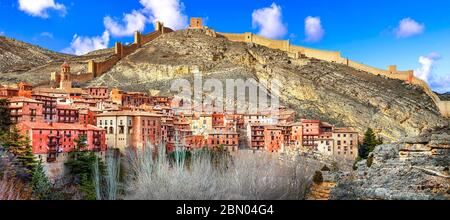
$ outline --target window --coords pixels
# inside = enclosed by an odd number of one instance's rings
[[[337,142],[337,145],[341,145],[341,141],[339,139]]]

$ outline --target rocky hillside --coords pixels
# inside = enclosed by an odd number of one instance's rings
[[[450,92],[446,92],[448,93],[438,94],[438,95],[442,101],[443,100],[450,101]]]
[[[370,156],[369,162],[365,160],[357,164],[357,171],[345,175],[341,175],[336,186],[331,191],[331,199],[399,199],[403,200],[420,199],[450,199],[450,128],[446,127],[437,130],[427,131],[416,137],[406,138],[396,143],[378,146]]]
[[[146,91],[157,90],[164,94],[168,93],[172,80],[179,78],[193,79],[189,69],[197,68],[201,69],[204,78],[230,79],[244,79],[253,78],[257,80],[277,78],[282,84],[282,100],[284,104],[296,110],[300,117],[323,119],[339,125],[354,126],[361,132],[370,126],[390,141],[410,135],[417,135],[426,128],[441,125],[448,125],[449,121],[442,118],[432,100],[418,87],[407,84],[401,81],[386,78],[359,71],[343,65],[311,59],[293,59],[283,52],[252,44],[231,42],[225,39],[209,37],[200,30],[184,30],[164,35],[119,62],[116,66],[103,76],[89,83],[88,85],[102,85],[130,90]]]
[[[448,125],[449,121],[442,118],[432,100],[418,87],[396,80],[370,74],[342,65],[308,58],[298,59],[291,58],[283,52],[252,44],[231,42],[222,38],[214,38],[207,35],[201,30],[183,30],[164,35],[149,43],[123,59],[106,74],[84,85],[85,86],[95,86],[99,85],[119,88],[131,91],[152,91],[152,94],[167,94],[174,79],[183,78],[189,80],[193,79],[192,69],[201,69],[204,78],[213,78],[225,81],[225,79],[248,79],[263,80],[278,79],[282,89],[281,100],[283,104],[298,111],[299,117],[323,119],[339,126],[353,126],[362,132],[369,126],[388,140],[396,140],[406,136],[417,135],[426,128]],[[63,59],[67,59],[71,65],[73,74],[87,71],[87,61],[91,59],[103,59],[115,52],[111,49],[96,51],[84,56],[69,57],[62,55],[41,63],[33,63],[34,58],[30,59],[23,70],[11,69],[12,63],[27,60],[23,54],[28,47],[23,43],[16,42],[17,46],[12,49],[0,49],[0,54],[10,54],[13,49],[19,54],[17,59],[10,55],[1,61],[9,64],[9,68],[5,66],[0,75],[0,82],[8,82],[27,81],[36,85],[43,85],[47,83],[52,72],[58,71]]]
[[[70,59],[72,56],[54,52],[45,49],[40,47],[29,44],[6,37],[0,36],[0,73],[5,73],[25,71],[29,70],[35,67],[41,66],[54,61],[60,61],[66,59]]]
[[[54,52],[43,48],[9,38],[0,36],[0,83],[15,83],[21,81],[25,81],[31,83],[36,86],[39,85],[45,85],[49,81],[51,73],[60,71],[60,66],[65,60],[71,64],[72,73],[76,74],[80,72],[87,72],[87,62],[91,59],[101,59],[109,56],[114,53],[113,49],[98,50],[83,56],[76,56]]]

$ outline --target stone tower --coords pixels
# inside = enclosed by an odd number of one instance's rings
[[[70,66],[67,62],[64,62],[61,67],[60,82],[60,89],[68,89],[72,88],[72,83],[71,79]]]
[[[202,18],[196,18],[192,17],[191,19],[190,17],[190,24],[189,28],[192,29],[199,29],[203,28],[203,23]]]

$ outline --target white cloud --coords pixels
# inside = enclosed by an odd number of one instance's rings
[[[141,12],[134,10],[129,14],[125,14],[122,20],[124,25],[120,24],[112,18],[108,16],[104,18],[104,25],[105,27],[113,36],[118,37],[131,36],[133,35],[135,31],[143,31],[148,20],[145,15],[144,16]]]
[[[52,39],[54,38],[53,34],[49,32],[42,32],[40,35],[40,36],[45,37]]]
[[[56,4],[54,0],[18,0],[20,10],[23,11],[32,16],[47,18],[49,17],[47,10],[52,9],[58,11],[59,11],[62,16],[65,16],[66,12],[66,8],[63,4],[57,3]]]
[[[89,37],[83,36],[78,36],[76,33],[74,36],[70,47],[63,50],[62,52],[72,54],[79,55],[83,55],[95,50],[107,48],[109,43],[110,37],[109,31],[105,31],[102,36]]]
[[[188,26],[187,21],[187,16],[183,14],[184,4],[178,0],[167,0],[163,1],[159,0],[139,0],[143,7],[138,10],[134,10],[130,13],[124,15],[121,22],[116,21],[115,19],[109,16],[104,17],[104,27],[110,32],[112,36],[119,37],[132,36],[135,31],[143,31],[147,23],[151,23],[152,24],[157,21],[163,22],[165,26],[176,30],[185,28]]]
[[[287,32],[287,28],[285,24],[283,24],[282,19],[282,8],[274,3],[269,7],[263,8],[253,11],[252,16],[252,24],[253,28],[259,28],[258,34],[268,38],[275,39],[281,38],[285,36]]]
[[[435,65],[437,61],[441,59],[441,57],[439,53],[433,52],[426,56],[420,56],[419,58],[419,62],[421,66],[421,67],[414,71],[414,75],[418,78],[423,80],[429,84],[434,91],[441,92],[446,92],[450,91],[450,74],[440,75],[434,72]]]
[[[0,31],[0,36],[5,36],[5,32],[4,31]]]
[[[188,26],[187,17],[183,12],[184,10],[184,4],[178,0],[163,0],[165,1],[157,0],[140,0],[140,2],[144,7],[143,11],[149,16],[150,22],[154,23],[155,21],[159,21],[163,22],[165,26],[177,30],[186,28]]]
[[[410,18],[403,18],[399,23],[399,25],[394,31],[397,38],[405,38],[420,34],[424,32],[425,26],[424,24],[421,24],[414,20]]]
[[[325,31],[322,26],[320,17],[316,17],[308,16],[305,20],[305,37],[306,35],[305,41],[308,42],[317,42],[321,40],[325,34]]]

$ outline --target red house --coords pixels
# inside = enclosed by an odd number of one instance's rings
[[[8,99],[8,107],[10,111],[11,119],[12,123],[17,123],[25,121],[36,122],[42,122],[44,121],[43,114],[43,102],[40,102],[29,98],[16,96]]]
[[[108,99],[110,96],[110,92],[108,88],[109,87],[104,86],[100,86],[98,87],[91,87],[84,89],[87,93],[95,98]]]
[[[79,121],[79,111],[78,109],[68,105],[57,105],[57,122],[60,123],[78,123]]]
[[[71,124],[54,123],[32,122],[23,122],[16,125],[24,135],[30,139],[32,145],[33,153],[39,155],[40,158],[44,157],[48,163],[57,161],[58,155],[62,153],[66,153],[74,150],[76,144],[75,140],[78,140],[82,135],[86,137],[87,150],[94,151],[106,151],[107,147],[106,148],[105,130],[99,128],[91,125]]]

